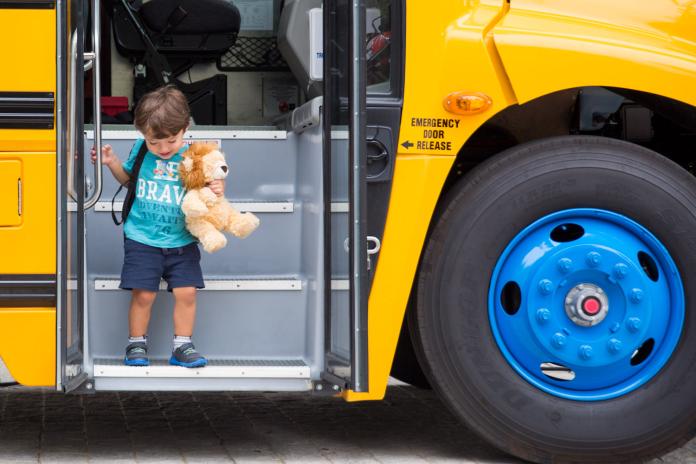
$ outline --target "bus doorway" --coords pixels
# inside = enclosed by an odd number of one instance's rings
[[[286,53],[295,68],[307,66],[296,43],[318,39],[296,34],[298,20],[313,16],[313,27],[320,27],[336,19],[338,7],[353,19],[334,33],[319,36],[319,49],[331,42],[324,55],[329,67],[346,66],[345,73],[324,72],[311,78],[319,92],[303,92],[294,109],[252,124],[228,118],[224,124],[196,123],[185,133],[186,142],[205,141],[217,144],[226,155],[230,169],[225,194],[238,210],[254,212],[262,222],[258,230],[242,242],[231,237],[225,249],[201,258],[206,287],[197,294],[196,346],[210,360],[206,368],[188,369],[167,365],[173,331],[171,320],[172,297],[160,291],[153,309],[148,341],[151,366],[139,368],[123,365],[130,293],[119,290],[123,231],[112,223],[111,213],[122,209],[123,196],[113,197],[119,185],[83,156],[95,145],[110,144],[123,161],[140,135],[128,124],[113,124],[113,119],[94,117],[104,113],[98,87],[66,96],[62,123],[76,134],[77,158],[69,156],[71,139],[66,139],[61,153],[70,173],[61,192],[63,221],[72,224],[64,232],[72,238],[61,242],[65,271],[61,275],[66,297],[60,299],[60,389],[84,391],[107,390],[247,390],[308,391],[314,389],[366,389],[366,297],[364,284],[368,266],[364,214],[365,196],[364,61],[350,58],[366,53],[360,38],[365,24],[364,5],[348,10],[348,4],[320,9],[310,2],[287,2],[282,10],[272,1],[270,23],[278,42],[290,43]],[[77,50],[75,64],[65,63],[65,78],[74,88],[83,89],[82,81],[98,83],[107,55]],[[101,11],[111,22],[112,40],[119,40],[114,23],[122,19],[118,10],[126,5],[127,20],[153,38],[155,52],[164,57],[146,14],[127,2],[116,2],[111,11]],[[82,114],[70,120],[70,95]],[[81,44],[80,30],[65,31],[67,37]],[[203,70],[198,62],[189,70],[193,82]],[[82,338],[69,337],[68,327],[81,327]],[[70,345],[80,350],[79,358],[69,357]],[[113,90],[117,63],[111,60]],[[73,199],[67,187],[74,184],[77,191]],[[92,26],[107,21],[92,16]],[[93,32],[83,19],[85,36]],[[138,55],[132,66],[136,72],[140,63]],[[240,2],[244,29],[244,3]],[[357,110],[355,118],[345,118]],[[175,61],[167,55],[169,66]]]

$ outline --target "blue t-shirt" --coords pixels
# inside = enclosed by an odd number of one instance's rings
[[[186,228],[184,215],[181,209],[181,205],[185,190],[179,178],[179,164],[182,159],[182,153],[188,148],[184,145],[174,156],[166,160],[162,159],[148,150],[143,160],[136,186],[136,196],[124,227],[125,236],[130,239],[151,246],[163,248],[170,248],[181,247],[196,241]],[[127,161],[123,164],[123,168],[130,173],[140,148],[145,141],[139,138],[134,145]]]

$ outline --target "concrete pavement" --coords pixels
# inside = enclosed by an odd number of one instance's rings
[[[30,389],[14,387],[0,389],[0,462],[25,463],[219,463],[223,462],[340,463],[515,463],[520,461],[504,455],[466,429],[449,413],[432,392],[403,385],[389,387],[387,398],[382,402],[346,403],[336,398],[303,394],[275,393],[101,393],[83,396],[66,395],[47,389]],[[654,463],[696,463],[696,439]]]

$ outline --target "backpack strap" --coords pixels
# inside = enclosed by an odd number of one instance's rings
[[[130,175],[130,179],[119,187],[112,199],[111,209],[112,219],[116,225],[121,225],[126,221],[131,208],[135,199],[135,194],[139,172],[148,149],[145,141],[144,140],[136,156]],[[119,221],[115,213],[114,202],[116,197],[124,186],[128,189],[127,190],[124,200],[121,215],[121,220]]]

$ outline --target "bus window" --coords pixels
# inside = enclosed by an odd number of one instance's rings
[[[391,57],[393,50],[391,44],[392,38],[391,15],[391,0],[368,0],[366,7],[366,65],[367,89],[368,93],[390,93],[392,88],[390,79]]]

